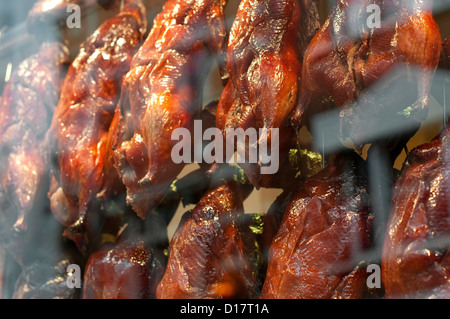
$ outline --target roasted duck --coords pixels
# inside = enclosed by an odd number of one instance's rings
[[[63,44],[54,42],[42,44],[38,52],[22,62],[13,73],[3,92],[3,102],[0,108],[0,213],[0,241],[8,245],[26,233],[47,210],[48,203],[47,194],[49,182],[48,162],[46,156],[47,146],[45,137],[58,101],[64,76],[68,62],[69,52]]]
[[[183,167],[185,163],[175,163],[171,157],[171,151],[176,142],[171,139],[172,132],[177,128],[189,128],[192,124],[194,116],[203,108],[201,98],[204,81],[210,69],[214,56],[222,64],[226,33],[223,11],[226,1],[222,0],[192,1],[170,0],[165,3],[162,11],[155,17],[153,27],[147,39],[133,59],[132,66],[125,79],[119,106],[115,115],[118,119],[116,141],[113,145],[116,157],[116,164],[122,180],[127,188],[127,202],[142,219],[149,211],[161,202],[164,194]]]
[[[295,136],[288,125],[287,119],[296,104],[303,56],[305,50],[310,40],[319,26],[316,2],[311,0],[261,0],[257,1],[243,0],[240,5],[230,32],[227,53],[227,67],[229,74],[229,80],[221,96],[218,107],[216,124],[223,132],[224,137],[228,128],[254,129],[279,129],[279,141],[274,140],[280,158],[278,162],[283,162]],[[273,174],[260,174],[264,159],[259,158],[254,164],[246,157],[246,163],[240,163],[254,187],[264,186]],[[257,142],[248,140],[235,146],[237,151],[248,156],[251,149],[260,149],[264,145],[271,150],[272,131],[259,134]]]
[[[261,247],[264,259],[265,267],[267,267],[268,260],[270,247],[273,239],[276,235],[280,226],[285,212],[287,207],[291,201],[296,192],[292,190],[288,191],[285,191],[279,195],[270,207],[267,213],[265,214],[262,234]]]
[[[75,241],[81,251],[86,251],[91,232],[89,228],[95,229],[100,222],[100,207],[96,203],[96,196],[102,188],[104,176],[103,172],[108,132],[119,97],[122,80],[129,68],[132,57],[142,42],[143,35],[146,29],[145,9],[140,0],[129,0],[124,2],[123,10],[103,23],[82,45],[80,52],[70,67],[64,83],[59,103],[54,115],[49,133],[49,140],[51,149],[52,175],[51,188],[49,194],[53,214],[67,228],[64,235]]]
[[[104,244],[91,254],[87,262],[84,273],[83,292],[83,298],[88,299],[142,299],[155,298],[156,288],[161,279],[164,272],[167,260],[163,253],[161,244],[154,239],[154,233],[151,233],[153,237],[149,239],[148,232],[142,225],[135,223],[129,223],[124,231],[114,243],[110,242]]]
[[[270,246],[268,268],[260,298],[285,298],[289,299],[318,298],[361,298],[364,294],[367,274],[364,263],[359,256],[371,246],[371,221],[370,200],[367,190],[367,174],[363,161],[352,153],[341,156],[332,164],[306,181],[292,198],[285,212],[279,228]]]
[[[205,298],[253,298],[257,296],[257,280],[252,272],[252,268],[249,262],[247,252],[241,232],[237,224],[237,220],[243,213],[243,199],[248,195],[248,191],[237,188],[237,184],[230,181],[211,188],[200,200],[192,211],[186,213],[183,217],[169,247],[170,254],[165,274],[157,289],[157,298],[165,299],[178,298],[198,299]]]
[[[292,121],[296,127],[307,124],[312,115],[330,107],[340,107],[341,134],[343,138],[350,137],[357,147],[373,141],[373,131],[381,132],[405,119],[420,122],[426,117],[430,86],[433,73],[437,66],[441,50],[441,39],[438,26],[431,13],[431,1],[417,0],[411,1],[389,0],[339,0],[321,28],[313,38],[306,51],[303,65],[299,99],[292,116]],[[369,5],[376,5],[380,10],[380,26],[369,26],[370,16],[366,13]],[[398,94],[398,87],[392,91],[401,82],[403,90],[414,93],[406,95]]]
[[[450,254],[448,249],[450,232],[450,212],[448,204],[449,195],[450,151],[450,130],[448,126],[442,133],[430,142],[415,148],[408,155],[406,164],[400,177],[395,183],[391,215],[386,232],[382,258],[382,280],[384,284],[387,298],[450,298]]]

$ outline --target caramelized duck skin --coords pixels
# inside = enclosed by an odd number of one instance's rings
[[[299,99],[291,119],[296,127],[306,124],[313,114],[322,111],[321,100],[332,98],[336,107],[344,109],[340,112],[341,122],[341,134],[350,136],[357,145],[367,142],[371,137],[366,135],[368,125],[375,127],[382,126],[385,120],[382,111],[397,108],[392,113],[400,112],[411,106],[410,116],[419,121],[426,117],[432,75],[437,66],[441,50],[441,39],[438,26],[431,13],[431,1],[416,0],[408,1],[391,0],[387,1],[351,0],[339,0],[323,25],[314,37],[306,50],[302,73],[302,79]],[[375,94],[374,101],[363,101],[364,106],[348,106],[359,98],[369,88],[373,87],[377,81],[394,70],[399,71],[389,79],[384,79],[379,94]],[[395,80],[408,84],[408,90],[417,91],[417,95],[412,94],[410,98],[396,96],[399,100],[394,102],[390,96],[385,102],[384,97]],[[381,27],[369,28],[366,22],[369,17],[366,13],[367,6],[374,3],[381,8]],[[401,80],[396,76],[402,76]],[[356,28],[357,32],[351,30]]]
[[[448,126],[442,133],[430,142],[417,147],[409,153],[405,167],[400,177],[395,184],[393,192],[393,201],[391,213],[387,228],[382,257],[382,280],[386,290],[386,298],[450,298],[450,256],[448,240],[450,233],[450,212],[448,204],[449,191],[450,130]]]
[[[0,109],[0,200],[2,224],[0,234],[4,231],[5,239],[11,240],[13,233],[22,234],[28,231],[33,215],[38,216],[46,206],[49,183],[48,178],[48,164],[46,156],[47,146],[45,137],[58,101],[69,56],[69,51],[64,45],[55,42],[42,44],[38,52],[25,60],[17,67],[4,89],[3,102]]]
[[[267,212],[264,217],[263,232],[262,231],[261,249],[263,254],[264,260],[264,266],[267,267],[268,258],[269,252],[270,247],[273,239],[277,233],[282,221],[285,212],[287,207],[291,201],[293,196],[295,195],[295,191],[283,191],[276,199],[272,204]]]
[[[249,128],[275,128],[279,129],[279,149],[280,157],[286,155],[288,149],[292,144],[293,133],[287,124],[287,117],[293,109],[297,100],[299,77],[304,52],[309,41],[318,27],[318,15],[315,1],[307,0],[261,0],[255,1],[245,0],[240,3],[237,15],[230,32],[227,53],[227,67],[229,74],[229,80],[221,96],[218,107],[216,126],[223,131],[224,135],[227,128],[241,128],[245,130]],[[252,183],[255,187],[265,186],[265,179],[269,179],[271,174],[260,174],[260,164],[254,163],[246,163],[241,165]],[[272,134],[260,135],[256,144],[260,145],[266,143],[270,149]],[[237,145],[237,149],[248,153],[248,149],[255,146],[246,141],[245,145]]]
[[[107,243],[91,254],[86,265],[84,277],[83,294],[83,299],[142,299],[155,298],[155,294],[157,285],[161,279],[164,272],[166,262],[166,258],[163,253],[143,240],[142,236],[132,236],[125,239],[121,239],[116,243]]]
[[[237,217],[243,214],[242,194],[235,189],[235,185],[226,183],[213,188],[205,194],[192,211],[185,214],[170,244],[169,250],[170,254],[165,274],[157,289],[157,298],[164,299],[179,298],[183,299],[224,298],[255,298],[257,283],[253,275],[245,253],[246,249],[236,222]]]
[[[177,128],[189,128],[193,120],[193,116],[202,109],[201,95],[204,81],[209,71],[214,57],[222,64],[226,33],[223,11],[226,1],[222,0],[192,1],[170,0],[165,3],[161,13],[156,16],[153,27],[147,39],[133,59],[132,66],[125,79],[119,109],[118,138],[114,146],[117,166],[123,182],[127,188],[127,202],[143,220],[147,213],[161,201],[165,192],[183,167],[183,163],[175,163],[171,156],[172,147],[177,141],[171,140],[172,132]]]
[[[365,179],[366,175],[362,160],[351,155],[341,157],[337,161],[306,181],[290,202],[285,212],[279,229],[270,246],[268,268],[260,298],[285,298],[289,299],[320,298],[362,298],[366,281],[366,271],[363,264],[356,257],[370,246],[371,217]]]
[[[82,45],[80,52],[70,67],[62,90],[61,97],[53,118],[49,134],[53,164],[52,169],[52,184],[49,194],[52,212],[62,224],[68,228],[64,235],[75,241],[81,250],[85,250],[88,243],[87,221],[88,215],[97,218],[100,213],[93,208],[93,201],[103,185],[103,170],[106,142],[109,128],[119,96],[122,79],[128,70],[133,55],[141,43],[146,28],[145,9],[140,0],[130,0],[125,2],[121,12],[104,22]]]

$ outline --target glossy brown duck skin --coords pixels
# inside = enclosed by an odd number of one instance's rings
[[[272,204],[267,212],[264,217],[263,229],[261,243],[261,248],[264,259],[264,266],[267,267],[267,265],[270,247],[273,239],[276,235],[280,226],[285,212],[287,207],[296,193],[296,192],[291,190],[289,191],[283,191],[275,200]]]
[[[416,119],[423,120],[426,114],[430,86],[433,73],[437,66],[441,49],[441,39],[438,26],[431,13],[431,2],[420,0],[404,2],[393,0],[384,1],[352,0],[340,0],[333,9],[328,18],[314,37],[306,50],[302,72],[302,80],[298,103],[291,117],[295,127],[307,124],[307,120],[315,113],[322,111],[320,100],[332,98],[336,107],[343,108],[358,99],[365,90],[375,84],[382,77],[397,68],[401,68],[406,73],[411,70],[420,72],[411,72],[407,79],[411,84],[411,89],[417,91],[417,96],[411,95],[415,99],[407,102],[399,99],[400,111],[412,105],[411,112]],[[365,139],[366,125],[380,125],[373,118],[369,110],[354,108],[341,111],[342,131],[350,136],[357,144]],[[381,28],[368,28],[365,14],[367,6],[373,2],[381,8]],[[350,13],[350,6],[355,6],[359,13],[355,18]],[[349,26],[359,26],[358,32],[354,35],[350,32]],[[392,102],[378,107],[396,107],[396,103]],[[390,81],[383,83],[385,89],[389,85]]]
[[[213,188],[204,195],[193,210],[184,215],[179,227],[171,241],[169,249],[170,253],[168,263],[165,274],[157,289],[157,298],[165,299],[180,298],[184,299],[221,298],[255,298],[257,283],[251,271],[251,267],[245,254],[246,249],[236,222],[238,216],[243,215],[243,193],[234,188],[236,185],[226,183]]]
[[[86,227],[88,212],[98,216],[101,212],[92,210],[93,201],[103,184],[103,168],[108,132],[119,96],[122,79],[128,70],[133,55],[141,43],[146,28],[145,9],[140,0],[126,0],[122,11],[105,22],[84,42],[78,55],[71,65],[64,83],[59,103],[54,116],[49,134],[53,164],[52,171],[52,184],[49,194],[52,212],[67,229],[64,235],[75,241],[81,250],[85,250],[87,243]]]
[[[243,0],[240,5],[230,32],[227,53],[227,67],[229,74],[229,80],[220,98],[217,113],[217,127],[225,132],[226,128],[241,128],[245,130],[249,128],[278,128],[280,132],[280,156],[285,155],[292,142],[293,133],[287,124],[287,119],[296,104],[298,91],[300,73],[303,55],[309,41],[319,27],[317,10],[315,1],[309,0],[261,0],[255,1]],[[258,164],[247,163],[242,165],[249,179],[255,187],[264,186],[264,179],[269,177],[260,174],[260,168]],[[272,134],[259,137],[258,144],[265,143],[270,147]],[[250,147],[247,143],[236,147],[244,150]]]
[[[174,163],[171,157],[172,146],[177,142],[170,139],[175,128],[189,128],[192,123],[193,116],[202,109],[201,97],[203,84],[214,58],[219,58],[219,64],[223,64],[223,53],[226,43],[226,32],[223,11],[226,1],[222,0],[191,1],[169,0],[165,4],[161,13],[156,16],[152,29],[147,39],[133,59],[132,67],[125,79],[119,108],[118,139],[114,146],[117,166],[123,182],[127,188],[127,201],[141,218],[145,218],[146,214],[160,202],[165,192],[183,167],[183,163],[179,164]]]
[[[450,130],[448,126],[442,133],[430,142],[416,148],[409,153],[405,167],[400,177],[395,184],[393,192],[393,199],[391,215],[388,223],[382,257],[382,280],[386,290],[386,298],[450,298],[450,253],[448,249],[450,232],[449,188],[450,168],[449,164],[450,156]]]
[[[317,298],[360,298],[363,294],[366,281],[366,271],[357,256],[370,246],[371,216],[369,212],[369,198],[366,190],[365,173],[361,160],[352,155],[342,157],[334,163],[306,181],[290,202],[284,214],[280,227],[270,246],[268,269],[260,298],[286,298],[290,299]]]
[[[127,234],[127,236],[121,236],[116,243],[105,243],[90,255],[85,268],[83,286],[83,299],[142,299],[155,298],[156,288],[164,273],[167,260],[162,251],[148,243],[141,234]]]
[[[0,186],[2,214],[8,221],[2,223],[7,233],[12,232],[22,233],[28,231],[30,214],[40,214],[47,202],[46,198],[49,184],[48,177],[47,145],[45,139],[55,109],[58,102],[64,75],[69,62],[69,50],[63,45],[57,42],[42,44],[38,52],[22,62],[13,73],[3,92],[3,103],[0,109]]]

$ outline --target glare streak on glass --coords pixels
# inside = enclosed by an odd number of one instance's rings
[[[6,68],[5,75],[5,82],[8,82],[10,79],[12,71],[12,63],[8,63]]]

